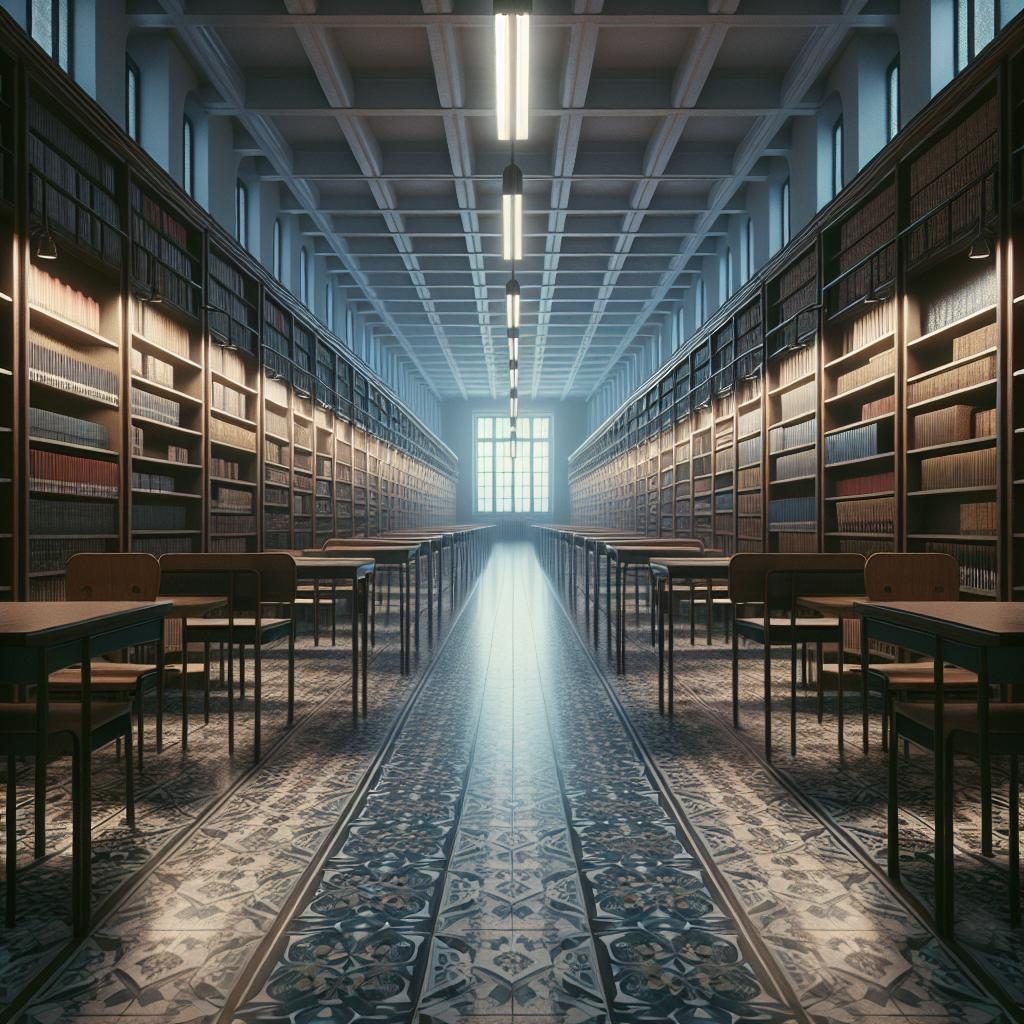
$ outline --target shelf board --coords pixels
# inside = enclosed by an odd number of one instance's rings
[[[102,502],[120,502],[120,496],[77,494],[49,490],[45,486],[41,487],[36,484],[30,478],[29,485],[29,494],[79,501]]]
[[[213,540],[219,538],[230,538],[251,537],[255,537],[259,535],[254,531],[250,532],[231,532],[227,533],[221,532],[211,532],[209,535],[210,539]]]
[[[881,385],[894,385],[895,379],[895,373],[888,373],[836,395],[824,399],[825,406],[836,405],[847,402],[852,398],[863,398],[864,395],[878,390],[882,390]]]
[[[840,469],[894,458],[896,452],[885,452],[859,458],[832,463],[827,463],[824,468],[827,470]]]
[[[995,590],[966,586],[963,585],[959,588],[960,592],[976,596],[988,598],[994,598],[998,595]]]
[[[132,422],[138,424],[148,427],[160,428],[165,431],[193,437],[202,437],[202,432],[184,427],[170,424],[133,413],[131,417]]]
[[[954,488],[947,488],[928,490],[908,491],[907,497],[929,497],[939,495],[950,495],[975,493],[994,492],[998,489],[996,484],[990,485],[978,485],[966,487]]]
[[[165,468],[187,470],[200,470],[203,468],[201,464],[189,463],[185,463],[160,457],[141,455],[132,455],[133,460],[142,461],[159,465]]]
[[[954,337],[961,333],[967,333],[986,324],[995,318],[997,308],[995,304],[985,307],[952,323],[928,333],[908,342],[907,347],[908,349],[942,339]]]
[[[243,487],[255,488],[259,485],[254,481],[234,479],[211,475],[209,478],[211,483],[230,485],[235,485]]]
[[[120,454],[116,451],[104,448],[67,442],[53,439],[30,436],[29,441],[31,446],[54,448],[91,456],[117,459]]]
[[[4,291],[0,291],[0,303],[9,304],[13,304],[13,297]]]
[[[188,357],[178,354],[152,341],[136,331],[132,331],[133,344],[145,349],[158,358],[181,367],[197,371],[202,371],[202,365]]]
[[[71,320],[35,304],[29,304],[30,320],[38,325],[47,327],[63,335],[65,339],[69,338],[81,344],[110,348],[116,350],[120,348],[119,343]]]
[[[777,486],[788,485],[816,480],[816,474],[808,474],[790,478],[778,479],[769,480],[769,486]]]
[[[211,505],[210,510],[211,514],[240,516],[245,515],[256,515],[256,509],[245,510],[233,508],[222,508]]]
[[[773,458],[786,455],[793,454],[803,451],[812,449],[816,447],[816,440],[802,444],[793,446],[777,451],[773,451],[769,452],[769,458]],[[760,463],[750,464],[753,465],[760,465]]]
[[[997,439],[995,435],[984,437],[965,439],[958,441],[952,441],[920,448],[908,449],[907,455],[923,455],[937,452],[952,451],[977,447],[984,447],[995,443]]]
[[[753,493],[760,493],[762,487],[758,486],[759,487],[740,488],[736,489],[738,494]]]
[[[131,383],[152,393],[172,399],[178,402],[199,406],[203,404],[202,399],[168,386],[148,379],[138,374],[131,374]]]
[[[264,437],[279,443],[289,445],[291,444],[291,440],[264,428]]]
[[[928,378],[943,372],[978,360],[986,356],[998,353],[995,346],[981,351],[921,372],[907,378],[906,384],[911,384]]]
[[[965,541],[985,543],[997,543],[998,537],[987,535],[961,534],[908,534],[908,539],[915,540],[953,542],[961,542]]]
[[[237,381],[220,371],[211,370],[211,379],[219,383],[223,384],[243,393],[253,396],[258,396],[258,390],[255,388]]]
[[[235,452],[254,458],[258,455],[254,449],[242,446],[233,442],[221,439],[211,438],[211,445],[215,445],[222,448],[227,448]]]
[[[815,379],[816,375],[816,371],[812,370],[784,384],[776,386],[775,388],[769,389],[767,393],[768,397],[773,397],[794,389]]]
[[[98,396],[86,395],[61,387],[57,384],[42,380],[34,379],[29,377],[30,388],[42,389],[49,392],[53,392],[61,396],[62,401],[98,406],[107,409],[120,409],[120,403],[118,397],[108,398],[102,398]]]
[[[879,533],[857,532],[837,532],[824,533],[826,537],[837,538],[879,539],[890,540],[894,539],[894,533]]]
[[[231,413],[221,409],[211,406],[210,411],[211,415],[218,419],[238,425],[255,432],[257,428],[257,423],[240,416]]]
[[[863,494],[836,496],[828,496],[823,499],[827,502],[838,502],[854,500],[883,498],[895,496],[895,492],[891,490],[887,491],[872,492]]]
[[[883,413],[867,419],[857,420],[839,427],[831,428],[825,432],[824,437],[848,431],[854,428],[882,422],[895,416],[895,411]]]
[[[138,496],[174,499],[180,499],[201,501],[203,496],[199,494],[184,492],[152,490],[132,487],[131,493]]]
[[[769,424],[768,427],[769,432],[774,428],[792,425],[816,417],[817,409],[812,409]]]
[[[799,533],[803,534],[816,533],[817,527],[816,522],[798,522],[783,524],[777,524],[773,525],[769,524],[768,529],[768,533]]]
[[[133,536],[159,536],[182,535],[197,535],[201,534],[201,530],[195,529],[133,529],[130,531]]]
[[[993,379],[920,401],[906,406],[908,412],[925,408],[950,404],[955,404],[956,400],[971,394],[989,389],[995,386],[997,381]]]
[[[90,539],[113,540],[120,540],[119,534],[98,534],[94,533],[80,534],[41,534],[32,532],[30,528],[29,535],[31,539],[54,540],[58,539],[77,540]]]
[[[896,332],[889,332],[886,334],[878,337],[870,342],[830,360],[824,364],[824,369],[829,370],[857,362],[860,358],[877,352],[887,347],[887,343],[894,341]]]

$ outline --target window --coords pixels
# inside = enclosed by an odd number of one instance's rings
[[[309,277],[308,254],[308,249],[304,246],[300,249],[299,258],[299,298],[305,305],[309,306]]]
[[[244,183],[239,179],[236,183],[236,207],[235,211],[236,221],[236,238],[243,247],[248,247],[248,189]]]
[[[974,57],[994,38],[998,22],[998,0],[955,0],[954,47],[954,66],[957,73],[963,70]]]
[[[900,70],[899,57],[896,57],[889,66],[886,73],[886,99],[887,141],[891,141],[899,131],[900,125]]]
[[[65,72],[72,74],[72,52],[73,0],[31,0],[29,9],[30,21],[30,34],[35,42],[39,44]]]
[[[282,231],[280,219],[275,219],[273,226],[273,241],[272,264],[273,275],[278,281],[282,280]]]
[[[140,84],[138,67],[131,58],[126,58],[125,105],[125,129],[130,138],[136,142],[140,141],[140,98],[139,94]]]
[[[841,115],[835,121],[832,129],[831,152],[831,176],[832,198],[839,194],[843,186],[843,119]]]
[[[193,121],[187,116],[183,117],[183,135],[182,139],[183,161],[183,188],[190,197],[195,197],[195,142]],[[244,185],[239,184],[244,193]]]
[[[514,460],[512,456],[509,417],[482,415],[475,418],[476,470],[476,489],[475,510],[479,513],[549,513],[551,509],[551,418],[546,416],[520,416],[517,420],[517,437]]]
[[[334,291],[329,280],[325,285],[325,319],[328,329],[333,332],[334,330]]]
[[[746,224],[746,229],[745,236],[746,262],[744,276],[744,283],[750,280],[754,273],[755,268],[754,247],[754,228],[752,218],[748,217]]]
[[[781,225],[780,236],[782,246],[788,245],[791,237],[791,191],[790,180],[787,178],[782,184],[780,200],[780,213]]]
[[[731,247],[727,247],[724,256],[724,298],[732,295],[734,291],[734,274],[733,261]]]
[[[706,315],[707,299],[706,285],[703,277],[700,277],[695,294],[695,307],[694,326],[695,330],[701,327],[704,321]]]

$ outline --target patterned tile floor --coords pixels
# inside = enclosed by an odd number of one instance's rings
[[[628,677],[608,681],[602,636],[596,661],[584,630],[575,630],[527,544],[500,544],[444,642],[411,680],[398,677],[394,646],[382,642],[373,672],[371,716],[355,729],[346,711],[345,649],[301,652],[299,722],[284,734],[278,704],[265,729],[283,738],[254,770],[241,749],[233,765],[224,758],[221,714],[196,735],[185,758],[173,749],[147,763],[136,833],[122,828],[118,764],[104,763],[96,852],[106,902],[92,936],[68,951],[65,933],[47,927],[54,888],[66,885],[66,853],[24,872],[24,922],[0,938],[0,995],[8,1007],[49,962],[51,973],[16,1019],[51,1024],[80,1021],[394,1022],[508,1024],[686,1021],[1002,1021],[1010,1019],[957,953],[936,939],[925,920],[895,895],[876,868],[879,754],[835,757],[834,728],[816,726],[812,702],[802,708],[799,758],[769,767],[757,754],[757,657],[742,672],[747,729],[734,733],[727,712],[728,653],[719,648],[682,652],[678,669],[683,696],[671,721],[656,714],[656,659],[634,628]],[[991,906],[992,879],[982,874],[966,917],[977,940],[972,955],[1012,993],[1021,949]],[[915,789],[926,770],[910,762],[905,854],[911,879],[927,873],[928,817]],[[55,836],[66,839],[65,801],[54,808]],[[279,698],[280,664],[268,686]],[[974,870],[998,874],[999,863]]]

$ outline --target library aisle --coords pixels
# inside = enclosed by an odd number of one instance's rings
[[[650,648],[634,642],[631,675],[614,687],[563,610],[528,544],[500,544],[433,661],[412,688],[386,686],[381,712],[352,733],[326,693],[293,735],[180,838],[179,844],[103,915],[91,936],[36,997],[22,1019],[38,1024],[83,1020],[295,1022],[330,1021],[508,1022],[717,1021],[1001,1021],[1009,1019],[969,969],[854,851],[858,822],[808,800],[816,773],[828,792],[844,792],[811,734],[783,772],[756,757],[757,730],[735,735],[714,700],[726,692],[727,662],[723,648],[680,654],[682,697],[673,723],[657,718]],[[849,788],[859,792],[864,841],[881,806],[852,755]],[[331,655],[323,651],[321,681],[329,682]],[[757,676],[755,658],[744,685]]]

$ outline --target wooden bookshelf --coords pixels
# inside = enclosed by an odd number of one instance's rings
[[[20,520],[16,483],[18,472],[18,425],[15,411],[18,406],[16,381],[18,350],[16,343],[19,308],[15,279],[17,234],[15,227],[14,182],[16,155],[15,146],[16,90],[15,65],[8,55],[0,49],[0,601],[18,598],[18,549],[15,540]]]

